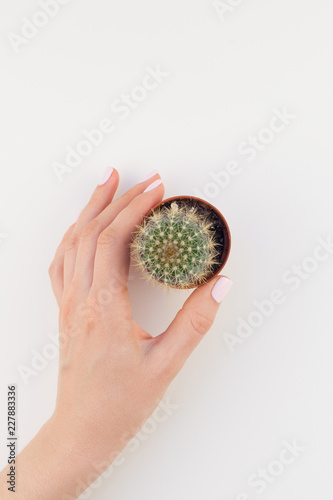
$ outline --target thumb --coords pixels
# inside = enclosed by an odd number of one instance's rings
[[[218,276],[217,279],[211,281],[206,284],[201,286],[194,291],[185,302],[183,306],[165,332],[156,338],[156,342],[155,349],[159,365],[175,376],[184,364],[189,356],[205,335],[212,325],[220,305],[223,299],[230,289],[233,283],[230,279],[224,276]]]

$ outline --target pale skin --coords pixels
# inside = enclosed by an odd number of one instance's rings
[[[75,499],[83,491],[113,462],[129,441],[139,430],[157,406],[169,385],[211,326],[223,297],[230,287],[230,279],[217,277],[192,292],[166,331],[154,337],[142,329],[132,317],[127,285],[130,262],[129,244],[134,230],[151,208],[163,200],[164,188],[157,173],[132,188],[119,198],[114,200],[119,181],[119,173],[114,169],[111,176],[96,188],[90,200],[75,223],[67,230],[50,267],[51,284],[59,307],[60,359],[57,400],[54,413],[16,459],[17,478],[15,500],[46,500]],[[14,498],[8,490],[8,466],[0,475],[0,499]],[[144,192],[153,183],[153,188]]]

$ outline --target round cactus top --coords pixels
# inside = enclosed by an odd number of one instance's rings
[[[211,221],[193,205],[179,204],[174,201],[170,205],[158,207],[145,219],[136,232],[132,244],[133,253],[136,263],[149,279],[162,284],[167,287],[186,288],[191,288],[206,281],[211,274],[212,268],[218,264],[218,247]]]

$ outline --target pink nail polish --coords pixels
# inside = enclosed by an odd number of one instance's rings
[[[99,184],[100,186],[105,184],[110,178],[112,174],[114,169],[112,167],[108,167],[102,176],[100,181]]]
[[[212,297],[217,303],[221,303],[233,284],[233,283],[229,278],[222,276],[215,284],[211,292]]]
[[[152,170],[141,182],[144,182],[155,176],[158,172],[156,170]]]
[[[151,184],[145,189],[144,193],[148,192],[159,186],[162,182],[162,180],[160,179],[158,179]]]

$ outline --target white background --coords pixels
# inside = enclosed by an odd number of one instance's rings
[[[5,436],[6,384],[18,383],[19,407],[19,447],[23,447],[52,413],[56,394],[57,362],[55,358],[25,385],[17,370],[20,365],[31,366],[33,348],[40,352],[49,341],[48,332],[57,332],[57,308],[50,289],[47,270],[63,232],[72,223],[108,165],[116,166],[121,175],[120,194],[156,167],[164,180],[167,196],[200,192],[220,209],[230,224],[233,240],[232,253],[225,270],[235,283],[211,330],[168,391],[171,403],[180,406],[92,493],[89,499],[150,500],[235,500],[243,491],[252,500],[332,499],[333,487],[332,462],[332,370],[332,283],[333,255],[324,262],[293,292],[282,276],[313,254],[318,238],[333,236],[332,167],[332,25],[333,5],[331,0],[245,0],[220,18],[210,0],[71,1],[16,54],[7,36],[11,32],[20,34],[24,17],[31,19],[40,8],[35,0],[17,0],[0,6],[1,103],[0,194],[1,338],[1,436]],[[152,333],[161,333],[186,298],[187,292],[156,293],[135,276],[130,284],[135,318]],[[60,183],[52,168],[53,161],[63,161],[67,146],[75,147],[82,138],[82,130],[95,128],[102,118],[114,117],[117,129]],[[112,102],[141,83],[147,68],[158,65],[170,75],[124,121],[110,111]],[[231,353],[225,341],[225,333],[236,335],[239,318],[246,320],[256,308],[253,301],[263,301],[278,287],[283,293],[286,301]],[[295,440],[305,449],[261,495],[247,483],[249,476],[278,458],[286,440]],[[275,110],[285,108],[295,117],[250,161],[237,147],[269,125]],[[225,169],[230,160],[238,161],[240,171],[224,188],[211,185],[213,175]],[[0,454],[3,466],[7,457],[3,439]]]

